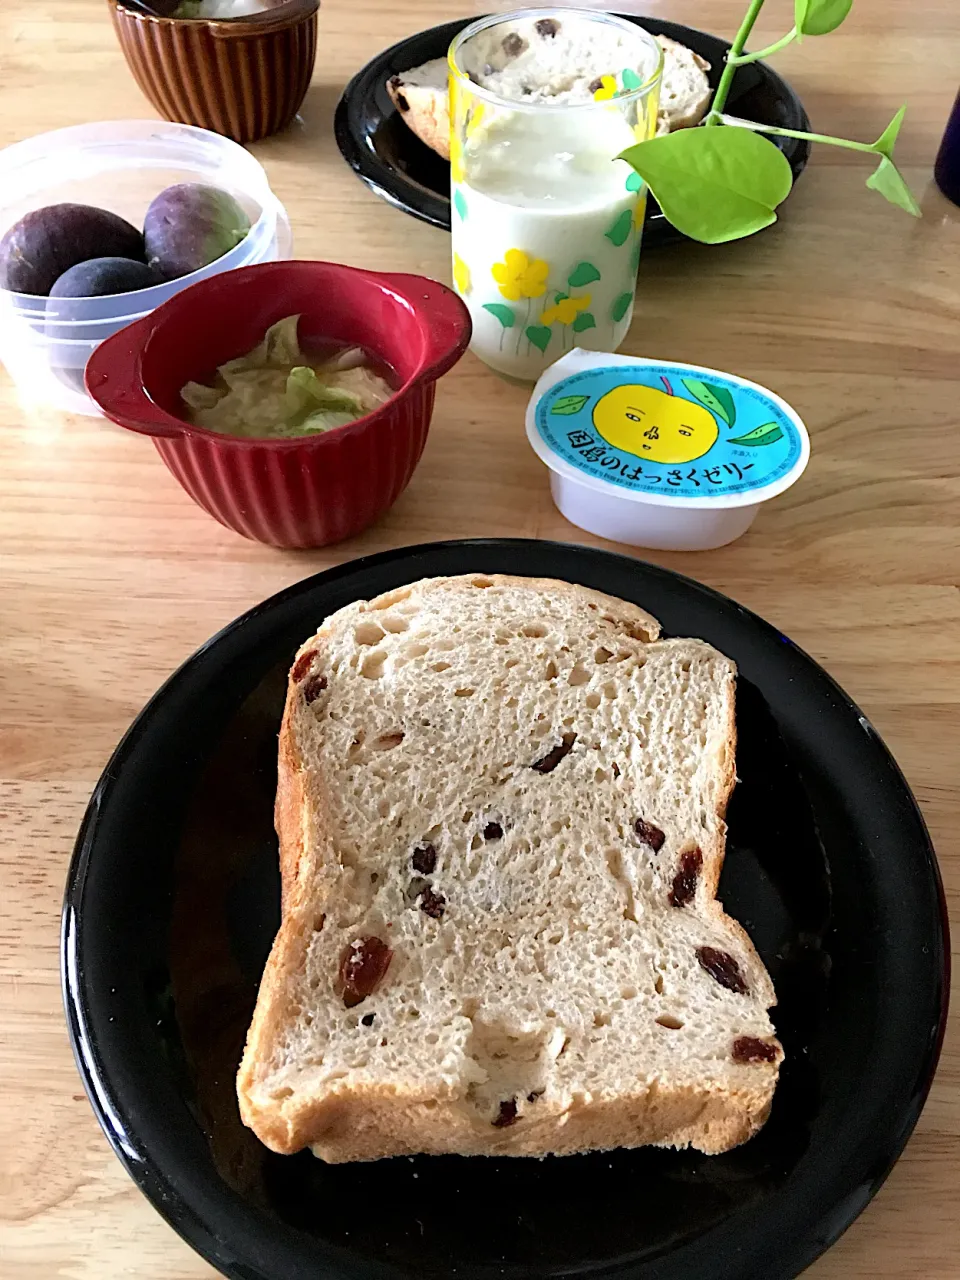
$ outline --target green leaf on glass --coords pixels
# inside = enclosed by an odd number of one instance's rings
[[[516,316],[512,308],[500,303],[487,303],[483,305],[483,309],[487,311],[497,319],[505,329],[512,328],[516,321]]]
[[[596,322],[592,313],[586,311],[577,315],[573,321],[572,326],[573,331],[579,334],[588,330],[596,327]]]
[[[604,235],[618,248],[623,245],[629,236],[632,225],[633,217],[632,210],[626,209],[621,212]],[[625,153],[621,158],[629,159],[629,153]],[[644,143],[639,145],[648,145]]]
[[[553,331],[547,326],[529,325],[525,331],[528,341],[535,346],[543,353],[549,343]]]
[[[619,323],[625,316],[630,306],[634,296],[632,292],[624,292],[615,299],[611,311],[612,317],[615,323]]]
[[[711,245],[751,235],[776,221],[775,208],[787,197],[792,185],[791,167],[782,152],[771,142],[748,129],[733,125],[716,128],[690,128],[644,141],[623,152],[621,158],[630,163],[647,183],[670,222],[688,237]]]
[[[581,261],[570,273],[567,280],[569,286],[575,288],[581,288],[600,279],[602,274],[591,262]]]

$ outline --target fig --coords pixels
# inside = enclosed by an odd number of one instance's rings
[[[93,258],[120,257],[143,261],[144,243],[140,232],[118,215],[96,207],[77,204],[63,203],[45,207],[28,213],[10,228],[0,241],[0,287],[20,293],[46,297],[55,282],[73,266]]]
[[[131,292],[151,287],[161,282],[153,270],[142,262],[122,257],[99,257],[80,263],[72,267],[57,279],[50,291],[50,298],[89,298]]]
[[[179,184],[163,190],[151,204],[145,217],[144,230],[147,263],[163,280],[173,280],[201,269],[220,258],[243,240],[250,231],[250,220],[238,202],[224,190],[200,184]]]

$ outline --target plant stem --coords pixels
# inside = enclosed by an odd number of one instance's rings
[[[827,144],[878,155],[874,144],[859,142],[816,133],[812,133],[765,125],[731,116],[725,115],[719,118],[718,122],[727,125],[747,128],[756,132],[794,138]]]
[[[741,56],[746,42],[763,6],[764,0],[751,0],[748,11],[732,43],[723,72],[711,105],[711,109],[704,123],[709,127],[717,124],[730,90],[737,65],[735,59]]]
[[[729,55],[727,61],[735,66],[746,65],[768,57],[774,54],[787,46],[797,38],[797,29],[794,25],[788,33],[779,40],[760,50],[735,57]]]

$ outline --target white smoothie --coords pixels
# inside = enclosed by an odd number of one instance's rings
[[[492,368],[521,380],[535,380],[548,365],[575,346],[614,351],[622,341],[631,323],[645,195],[633,170],[616,156],[636,140],[630,124],[616,107],[605,103],[595,107],[530,111],[502,111],[488,106],[473,133],[468,129],[461,164],[454,164],[452,227],[455,285],[470,310],[474,326],[471,349]]]

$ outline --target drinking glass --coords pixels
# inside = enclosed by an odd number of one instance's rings
[[[646,186],[619,153],[655,134],[663,55],[657,40],[637,25],[609,14],[561,9],[524,10],[485,17],[464,29],[449,48],[451,120],[451,211],[454,284],[474,320],[471,349],[495,371],[529,382],[572,347],[616,351],[631,324],[646,202]],[[613,40],[622,65],[595,79],[589,100],[510,99],[480,85],[474,78],[489,68],[490,51],[517,39],[516,30],[549,30],[544,21],[561,26],[585,48]]]

